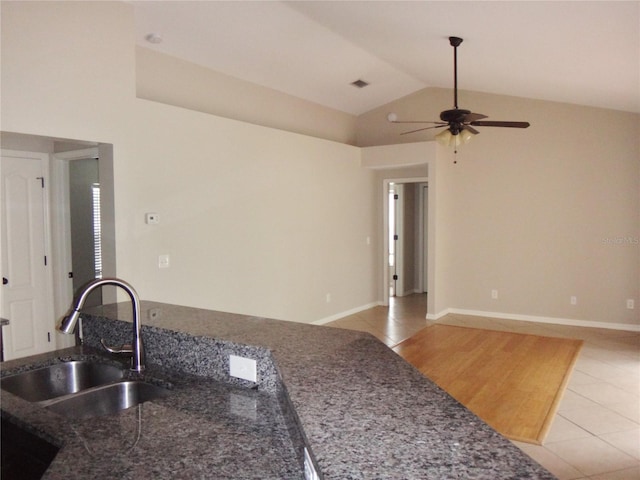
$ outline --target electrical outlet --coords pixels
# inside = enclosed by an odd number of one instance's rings
[[[633,309],[635,308],[635,304],[634,299],[628,299],[626,303],[627,309]]]
[[[571,295],[570,300],[571,305],[577,305],[577,298],[576,296],[572,296]]]
[[[326,303],[331,303],[331,295],[332,294],[328,293],[326,295]]]
[[[491,292],[491,298],[494,299],[498,299],[498,290],[494,289]]]
[[[230,355],[229,360],[229,375],[235,377],[253,382],[257,382],[257,364],[256,360],[238,356]]]
[[[158,256],[158,268],[169,268],[170,264],[170,258],[169,254],[163,254]]]

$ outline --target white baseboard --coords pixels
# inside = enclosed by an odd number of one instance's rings
[[[604,329],[627,331],[640,332],[640,324],[633,324],[613,323],[593,321],[529,315],[504,313],[500,312],[490,312],[452,308],[448,308],[436,314],[426,314],[426,320],[436,321],[448,314],[472,315],[473,316],[540,323]],[[322,325],[359,312],[378,306],[383,305],[382,301],[374,302],[342,312],[311,322],[313,325]]]
[[[470,315],[484,317],[522,321],[572,326],[609,329],[640,332],[640,324],[632,324],[612,323],[592,321],[539,316],[516,314],[509,314],[497,312],[489,312],[450,308],[442,311],[437,314],[427,314],[426,319],[435,321],[450,313],[453,314]]]
[[[382,305],[382,302],[374,302],[369,304],[365,305],[346,311],[339,313],[311,322],[312,324],[317,325],[323,325],[330,322],[337,320],[344,317],[358,313],[362,311],[367,310],[376,306]]]

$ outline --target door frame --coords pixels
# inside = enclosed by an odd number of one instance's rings
[[[382,305],[389,306],[389,278],[388,257],[389,241],[388,237],[389,223],[389,216],[388,195],[390,184],[408,184],[425,183],[429,184],[429,177],[405,177],[401,178],[384,178],[382,184],[383,212],[382,231],[383,245],[382,254],[383,288]],[[431,201],[434,194],[434,189],[428,189],[429,200],[427,213],[429,226],[428,230],[430,238],[432,237],[434,217],[434,210],[435,202]],[[427,264],[429,275],[429,287],[432,292],[435,290],[433,282],[434,274],[434,262],[429,260]],[[434,242],[427,239],[428,259],[433,259],[433,252]],[[429,294],[428,305],[433,305],[433,294]],[[419,235],[423,235],[423,228]]]
[[[421,248],[418,256],[421,267],[418,272],[418,287],[421,293],[427,293],[429,288],[429,276],[428,272],[429,262],[429,198],[428,199],[429,186],[428,182],[417,182],[420,188],[418,201],[419,217],[418,221],[419,227],[419,235]]]
[[[73,281],[68,276],[68,272],[72,271],[70,211],[69,178],[69,161],[93,158],[99,158],[98,146],[89,148],[52,154],[52,203],[59,206],[55,219],[58,226],[53,234],[56,253],[55,265],[56,269],[56,303],[59,314],[63,314],[69,307],[73,299]]]

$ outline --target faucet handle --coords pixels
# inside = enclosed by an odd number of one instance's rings
[[[119,347],[115,347],[109,346],[106,344],[104,339],[101,339],[101,343],[104,348],[110,353],[115,354],[129,354],[133,353],[133,348],[131,344],[126,344],[122,345]]]

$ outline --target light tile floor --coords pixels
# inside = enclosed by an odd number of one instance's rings
[[[450,314],[440,319],[437,323],[551,336],[584,339],[584,344],[544,445],[540,446],[519,442],[513,442],[525,452],[562,480],[640,480],[640,333],[593,328],[575,327],[479,317],[464,315]],[[425,321],[426,295],[415,295],[391,299],[389,307],[380,306],[328,323],[329,326],[369,332],[391,347],[410,337],[426,326],[436,322]]]

